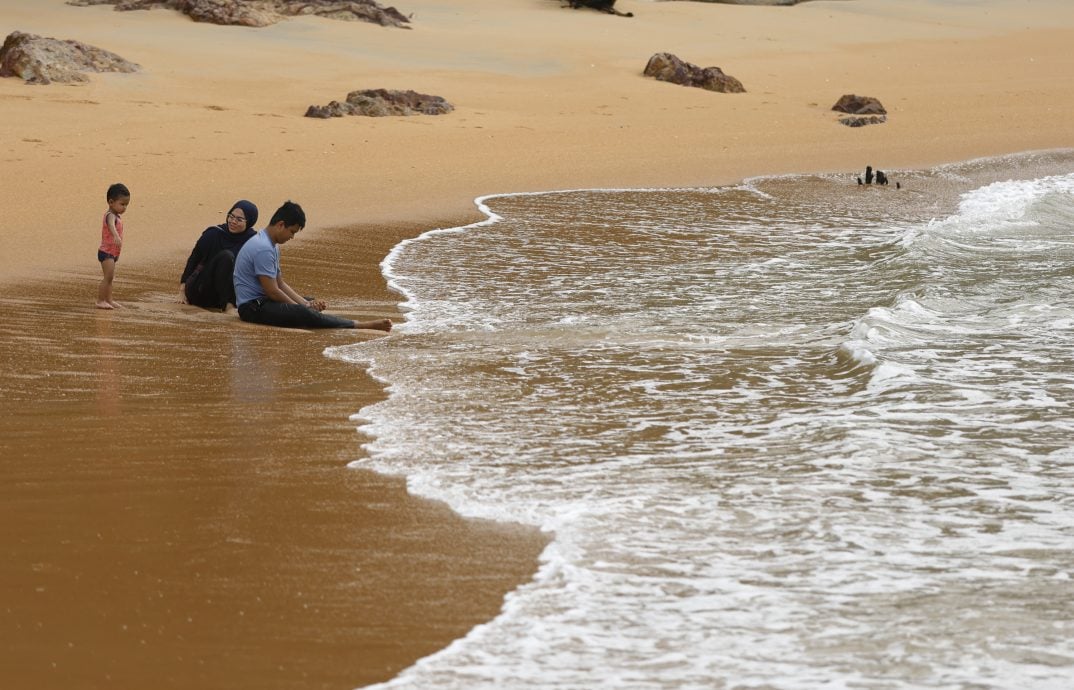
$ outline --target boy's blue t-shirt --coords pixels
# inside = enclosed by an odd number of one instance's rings
[[[262,230],[244,244],[236,259],[233,277],[236,296],[236,306],[258,299],[267,297],[257,276],[266,276],[274,279],[278,277],[280,272],[278,246],[273,243],[267,232]]]

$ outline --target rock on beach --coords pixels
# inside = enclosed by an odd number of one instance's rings
[[[262,27],[274,24],[289,16],[314,15],[334,19],[372,22],[383,26],[409,29],[410,19],[393,7],[385,7],[372,0],[101,0],[68,0],[68,5],[85,6],[107,4],[114,5],[116,10],[122,11],[164,8],[182,12],[195,21],[226,25]]]
[[[16,31],[8,35],[0,51],[0,77],[18,77],[30,84],[72,83],[89,81],[86,72],[116,72],[129,73],[138,71],[140,66],[123,58],[116,54],[78,41],[57,39]]]
[[[445,114],[454,110],[454,106],[442,97],[418,93],[412,90],[367,89],[349,92],[344,102],[332,101],[324,106],[311,105],[305,113],[305,117],[322,118],[341,117],[347,115],[378,117],[386,116],[435,115]]]
[[[703,68],[685,61],[670,53],[662,52],[653,55],[649,60],[644,70],[644,74],[660,80],[686,86],[690,86],[723,93],[745,93],[745,88],[739,80],[724,73],[720,67],[709,67]]]
[[[831,110],[848,114],[839,118],[840,124],[855,128],[875,124],[880,124],[886,122],[887,111],[877,98],[869,96],[860,96],[853,94],[845,94],[832,106]]]

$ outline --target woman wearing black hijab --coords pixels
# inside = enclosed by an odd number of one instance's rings
[[[234,304],[235,300],[233,273],[235,258],[245,242],[256,234],[253,228],[259,214],[256,205],[246,200],[241,200],[234,203],[227,215],[225,223],[207,228],[195,244],[181,277],[179,302],[224,311],[229,303]]]

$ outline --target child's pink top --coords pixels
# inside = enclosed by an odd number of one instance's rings
[[[119,257],[120,252],[120,247],[116,246],[113,238],[108,226],[108,217],[111,211],[104,213],[102,224],[102,240],[98,251],[105,252],[113,256]],[[115,226],[116,232],[122,240],[123,235],[123,224],[120,216],[115,215]]]

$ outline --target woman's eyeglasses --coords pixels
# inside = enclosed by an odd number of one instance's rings
[[[245,224],[246,220],[244,217],[236,215],[230,212],[227,216],[227,220]]]

